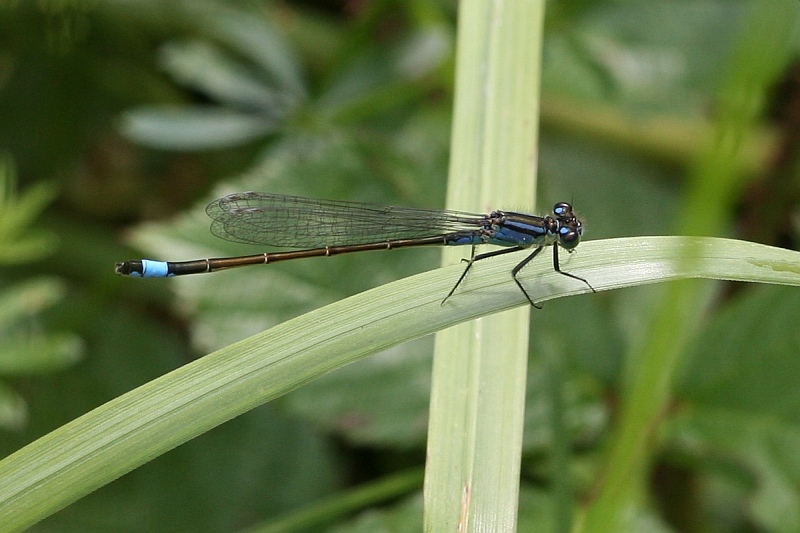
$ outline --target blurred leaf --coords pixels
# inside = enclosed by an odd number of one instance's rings
[[[0,159],[0,263],[17,264],[33,261],[54,252],[56,245],[56,239],[54,235],[40,231],[30,231],[29,227],[55,198],[57,191],[53,184],[42,182],[33,185],[20,195],[16,191],[16,173],[13,162],[9,155]]]
[[[12,390],[0,382],[0,428],[12,431],[18,431],[24,428],[28,421],[28,412],[27,405],[24,399],[18,395]]]
[[[125,113],[121,125],[122,133],[134,141],[152,147],[167,150],[204,150],[237,146],[280,130],[288,114],[306,99],[305,86],[299,74],[298,65],[281,36],[270,24],[267,17],[251,11],[226,7],[213,2],[183,2],[184,14],[220,42],[234,48],[250,65],[242,63],[213,45],[196,40],[186,43],[172,43],[161,49],[161,63],[181,84],[203,93],[219,106],[158,106],[142,107]]]
[[[367,510],[360,513],[354,518],[329,529],[330,533],[360,533],[422,531],[422,510],[423,504],[421,494],[403,500],[395,504],[386,507]]]
[[[162,107],[140,108],[123,115],[121,127],[122,133],[132,140],[155,148],[174,150],[200,150],[236,146],[255,139],[278,130],[280,125],[277,119],[219,108],[187,107],[164,106]]]
[[[280,404],[296,414],[344,437],[359,446],[398,447],[403,448],[422,447],[427,433],[432,346],[430,338],[400,345],[366,360],[347,366],[329,374],[288,395]],[[342,395],[341,390],[349,390],[348,394]]]
[[[735,34],[731,29],[736,27],[746,3],[713,1],[704,3],[634,2],[617,3],[599,2],[591,9],[578,13],[576,18],[560,24],[559,30],[547,38],[545,45],[546,58],[543,84],[545,93],[556,93],[582,99],[605,99],[629,110],[665,111],[675,116],[682,114],[697,114],[717,80],[722,63],[719,59],[727,53]]]
[[[684,456],[684,462],[691,456],[690,463],[698,479],[720,478],[727,484],[739,484],[745,471],[754,477],[754,486],[741,495],[741,500],[729,502],[728,507],[735,508],[744,505],[744,512],[751,521],[767,531],[784,532],[797,531],[800,526],[800,460],[800,427],[795,423],[791,423],[772,417],[711,406],[700,405],[686,407],[673,422],[668,424],[669,434],[677,448]],[[720,468],[723,460],[736,468]]]
[[[19,283],[0,292],[0,331],[9,328],[21,319],[36,314],[60,301],[65,295],[66,288],[63,282],[56,278],[34,278]]]
[[[256,78],[255,74],[244,65],[236,61],[211,44],[201,41],[167,43],[160,51],[160,61],[164,68],[181,84],[206,94],[219,103],[234,107],[258,110],[267,116],[277,119],[282,118],[286,106],[280,92],[271,88],[263,81]]]
[[[7,265],[14,265],[28,263],[42,258],[52,254],[57,250],[57,239],[54,233],[47,233],[40,231],[31,231],[24,235],[24,240],[15,241],[5,244],[0,250],[0,263]]]
[[[83,354],[82,340],[72,333],[54,333],[44,328],[38,314],[64,299],[65,285],[55,277],[24,280],[0,290],[0,376],[48,372],[62,369],[72,364]],[[11,264],[27,263],[55,251],[55,236],[41,231],[30,231],[29,227],[55,198],[56,190],[53,184],[41,182],[30,187],[21,196],[16,193],[16,174],[13,161],[10,156],[0,156],[0,263]],[[20,429],[27,421],[27,407],[23,400],[0,383],[0,425],[9,429]]]
[[[58,193],[52,184],[40,182],[33,185],[21,195],[17,195],[15,188],[15,177],[7,174],[0,178],[5,183],[9,183],[12,190],[5,193],[2,203],[2,211],[0,215],[0,239],[11,239],[19,237],[21,232],[35,221],[46,207],[51,203]]]
[[[61,370],[70,366],[82,358],[85,343],[77,335],[66,333],[27,334],[23,333],[16,334],[6,335],[0,344],[0,375],[6,376],[34,374]]]
[[[678,384],[677,393],[681,399],[696,405],[729,410],[738,413],[774,417],[789,423],[800,424],[800,357],[800,329],[795,326],[800,315],[800,295],[799,291],[776,287],[760,287],[743,295],[722,310],[695,343]]]
[[[800,341],[795,318],[800,312],[800,296],[797,291],[776,287],[761,287],[742,295],[723,308],[699,339],[695,343],[678,384],[677,395],[685,405],[671,429],[679,451],[696,461],[699,472],[725,480],[729,484],[737,483],[741,473],[713,468],[715,463],[703,464],[703,457],[714,456],[729,459],[754,476],[756,485],[740,497],[747,499],[746,512],[753,521],[770,531],[796,531],[800,526],[800,447],[800,395],[797,384],[800,379]]]
[[[406,497],[409,493],[417,491],[423,482],[423,469],[413,468],[343,491],[336,495],[314,503],[277,519],[273,519],[248,529],[244,533],[284,533],[292,531],[312,531],[329,524],[340,517],[353,515],[354,511],[359,512],[366,507],[375,506],[380,503],[391,502],[383,507],[382,516],[393,515],[392,521],[397,532],[409,528],[418,529],[421,521],[420,496]],[[408,501],[414,501],[412,512],[396,512],[400,509],[406,509]],[[399,502],[394,502],[399,497],[405,498]],[[352,526],[352,522],[361,520],[347,520]]]
[[[601,388],[595,384],[591,386],[587,385],[588,380],[583,380],[575,376],[562,376],[564,382],[559,384],[562,395],[564,423],[570,446],[583,447],[598,440],[609,423],[609,414],[607,408],[601,401]],[[546,356],[534,351],[539,356],[529,364],[529,369],[526,390],[525,421],[523,439],[523,453],[534,454],[550,457],[553,453],[554,439],[552,420],[553,410],[550,384],[548,380],[552,378],[545,367],[543,360]],[[557,355],[564,355],[560,350]]]
[[[520,492],[520,505],[517,528],[521,532],[548,532],[559,531],[560,525],[556,517],[556,504],[554,496],[548,491],[544,491],[540,489],[522,486]],[[632,521],[634,525],[631,529],[618,533],[670,533],[674,532],[653,512],[649,511],[640,512]]]
[[[397,52],[396,65],[396,78],[418,79],[429,74],[436,69],[442,66],[453,54],[453,35],[449,25],[443,24],[429,24],[412,33],[408,37],[400,46]]]
[[[198,17],[193,21],[221,42],[230,46],[252,62],[260,67],[263,71],[283,94],[293,95],[297,102],[306,98],[305,84],[300,72],[300,64],[283,37],[270,22],[269,18],[255,11],[233,8],[217,2],[193,1],[183,2],[183,6],[192,17]]]
[[[37,316],[42,311],[60,302],[65,297],[65,285],[57,278],[38,278],[24,281],[0,292],[0,375],[15,375],[39,373],[60,370],[69,366],[81,358],[83,351],[83,341],[75,334],[53,332],[43,329]]]

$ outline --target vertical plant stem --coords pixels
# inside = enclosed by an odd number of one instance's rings
[[[487,317],[442,332],[436,338],[425,488],[425,530],[430,531],[514,531],[516,524],[528,346],[529,306]],[[535,207],[541,36],[544,11],[544,1],[517,0],[502,2],[467,0],[460,4],[457,50],[456,92],[447,208],[475,211]],[[459,297],[467,297],[469,286],[469,276],[446,305],[458,305]],[[452,264],[464,256],[460,250],[445,250],[444,264]]]

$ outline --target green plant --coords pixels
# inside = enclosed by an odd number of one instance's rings
[[[566,198],[586,216],[587,241],[565,259],[570,270],[589,279],[601,294],[561,299],[585,289],[554,273],[544,257],[525,268],[521,279],[546,306],[488,345],[497,355],[436,341],[452,358],[437,356],[431,446],[455,455],[452,471],[430,462],[426,506],[416,491],[426,428],[430,344],[406,340],[480,317],[474,333],[452,333],[458,342],[503,329],[484,317],[525,304],[508,274],[517,256],[480,263],[445,307],[439,303],[461,271],[460,264],[410,277],[435,262],[424,250],[327,259],[152,283],[112,279],[117,249],[84,276],[107,291],[93,322],[93,364],[122,369],[96,373],[115,398],[0,462],[1,523],[21,528],[142,464],[148,464],[51,518],[44,526],[91,522],[107,529],[127,524],[149,530],[205,527],[228,530],[242,524],[374,531],[419,529],[425,507],[429,529],[459,521],[462,502],[468,529],[485,525],[523,530],[634,530],[791,530],[796,522],[796,348],[793,321],[800,306],[795,287],[738,287],[683,279],[704,278],[797,285],[797,253],[739,240],[703,236],[735,234],[736,203],[759,213],[759,230],[794,244],[792,179],[777,202],[741,192],[745,186],[767,188],[775,169],[764,163],[780,132],[764,126],[759,105],[787,62],[794,12],[784,4],[702,4],[567,2],[551,4],[545,27],[541,106],[544,126],[538,148],[540,208]],[[235,188],[426,206],[438,205],[447,146],[447,46],[437,62],[413,61],[450,28],[435,2],[402,3],[407,33],[380,41],[381,31],[398,27],[396,5],[372,3],[345,30],[297,10],[241,12],[224,6],[217,16],[194,16],[214,3],[192,3],[171,13],[170,23],[191,29],[192,39],[170,37],[162,55],[167,72],[237,128],[182,128],[189,114],[127,113],[127,134],[165,149],[255,145],[253,163],[175,220],[138,227],[130,240],[157,258],[182,259],[242,252],[208,235],[202,204]],[[533,209],[532,182],[500,186],[498,176],[528,179],[515,151],[532,147],[489,117],[527,91],[533,103],[539,70],[530,64],[540,37],[524,32],[518,49],[524,69],[482,30],[535,27],[535,18],[512,17],[458,31],[495,69],[460,78],[458,90],[489,89],[497,72],[527,81],[456,123],[451,207]],[[273,117],[264,106],[249,117],[239,106],[286,89],[273,77],[274,64],[300,78],[303,95]],[[187,359],[178,338],[183,326],[196,351],[210,355],[169,373]],[[263,33],[294,39],[271,50],[245,43],[263,42],[261,17],[272,23]],[[531,330],[529,358],[500,342],[520,345]],[[363,449],[372,454],[374,471],[352,457]],[[536,114],[535,105],[512,111],[510,121]],[[346,485],[360,474],[370,479],[358,489]],[[470,144],[470,137],[483,130],[485,142]],[[628,237],[678,233],[683,237]],[[509,393],[496,404],[482,399]],[[480,103],[480,93],[459,100]]]
[[[82,341],[76,334],[62,331],[49,331],[40,314],[65,298],[65,285],[59,278],[42,276],[12,283],[8,278],[3,280],[4,286],[0,293],[0,376],[8,378],[54,372],[74,364],[82,355]],[[52,254],[55,250],[56,240],[53,234],[30,228],[42,211],[55,197],[55,187],[42,183],[18,195],[16,189],[17,180],[12,159],[6,154],[0,160],[0,266],[25,265]],[[24,399],[4,383],[0,382],[0,427],[6,430],[20,430],[27,421],[27,407]]]

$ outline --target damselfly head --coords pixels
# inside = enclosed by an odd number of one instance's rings
[[[561,224],[558,230],[558,239],[561,246],[569,251],[575,248],[580,242],[583,230],[581,221],[573,216],[570,220]]]
[[[566,221],[570,219],[574,219],[575,217],[573,210],[572,205],[566,202],[559,202],[554,205],[553,209],[553,213],[555,216],[555,218],[561,221]]]

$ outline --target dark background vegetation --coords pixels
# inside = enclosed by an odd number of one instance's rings
[[[437,265],[437,252],[426,250],[319,259],[182,280],[131,280],[113,275],[113,262],[132,258],[184,259],[253,252],[211,237],[202,207],[217,196],[246,189],[424,207],[442,207],[447,170],[457,8],[453,1],[113,1],[13,2],[0,0],[0,177],[4,182],[0,221],[0,454],[6,455],[89,410],[210,351],[318,306]],[[566,198],[586,217],[587,239],[670,233],[687,163],[692,161],[714,115],[713,95],[751,3],[726,0],[697,2],[556,0],[548,3],[544,53],[539,205],[485,206],[533,210]],[[97,491],[38,525],[35,531],[229,531],[269,521],[366,483],[417,473],[424,464],[431,342],[424,339],[347,367],[209,432]],[[792,288],[730,286],[721,290],[713,313],[688,358],[652,482],[652,520],[666,531],[794,531],[800,529],[800,332],[800,295]],[[540,530],[553,519],[547,512],[553,476],[568,474],[582,497],[592,492],[600,446],[614,417],[615,397],[626,346],[636,335],[640,310],[649,306],[647,288],[549,303],[531,318],[565,338],[567,418],[575,442],[571,473],[549,469],[546,380],[532,355],[519,530]],[[762,125],[746,139],[741,171],[747,182],[731,213],[727,235],[791,248],[797,247],[800,66],[789,61],[765,99]],[[334,531],[416,531],[421,525],[420,483],[381,506],[355,510],[326,524]],[[554,348],[534,342],[535,353]]]

